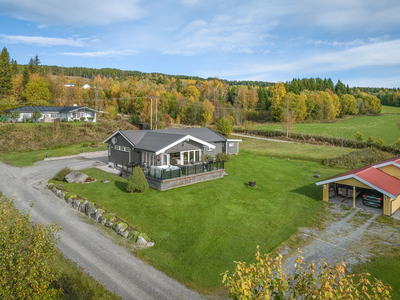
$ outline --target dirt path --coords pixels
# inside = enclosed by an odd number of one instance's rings
[[[241,134],[231,133],[232,136],[237,136],[241,137],[257,139],[269,141],[275,142],[286,143],[295,143],[295,142],[283,140],[276,139],[266,138],[255,136]]]
[[[324,230],[314,230],[306,228],[301,229],[295,238],[300,239],[307,240],[305,244],[299,248],[301,249],[305,262],[318,262],[324,259],[324,261],[331,265],[343,261],[348,266],[349,270],[356,265],[366,262],[374,255],[378,255],[387,254],[397,250],[400,245],[400,230],[399,226],[383,222],[377,218],[381,215],[362,209],[357,209],[345,210],[339,205],[334,205],[328,208],[328,214],[331,218]],[[280,252],[287,252],[288,254],[284,256],[284,266],[288,271],[289,274],[293,274],[294,268],[294,262],[297,256],[296,249],[291,249],[287,246],[282,248]]]

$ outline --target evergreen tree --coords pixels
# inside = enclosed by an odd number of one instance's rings
[[[29,67],[25,66],[24,71],[23,69],[23,73],[22,86],[25,88],[28,83],[30,78],[30,74]]]
[[[145,192],[149,187],[147,180],[142,170],[139,166],[135,166],[135,167],[129,177],[126,186],[126,190],[131,193],[136,192]]]
[[[338,79],[337,85],[336,83],[335,90],[336,94],[340,96],[346,94],[347,92],[346,86],[339,80]]]
[[[11,71],[12,77],[13,77],[18,74],[19,74],[19,68],[18,64],[16,60],[12,59],[11,62]]]
[[[8,95],[11,89],[12,85],[12,78],[10,61],[9,54],[6,48],[4,47],[0,55],[0,96]]]

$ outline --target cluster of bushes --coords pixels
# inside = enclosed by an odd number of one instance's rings
[[[368,148],[372,147],[378,150],[391,153],[395,155],[400,154],[400,149],[397,147],[386,145],[384,145],[384,141],[381,139],[374,141],[373,137],[369,137],[368,141],[359,141],[347,139],[343,139],[343,144],[344,147],[360,149]],[[315,135],[299,133],[289,133],[289,138],[304,142],[313,143],[323,143],[336,146],[342,146],[342,139],[334,137],[329,136]],[[286,132],[275,130],[265,130],[261,129],[251,130],[241,127],[235,128],[235,132],[240,133],[244,133],[267,137],[269,138],[286,137]]]
[[[67,181],[65,180],[65,176],[66,176],[73,171],[69,168],[67,167],[65,167],[61,169],[57,172],[57,174],[52,178],[58,181]]]
[[[54,123],[42,124],[35,126],[26,126],[22,124],[0,123],[0,152],[23,152],[37,150],[56,148],[72,144],[84,142],[89,143],[96,143],[100,140],[104,140],[118,129],[123,130],[128,130],[135,129],[136,127],[124,121],[101,121],[95,124],[93,123],[85,123],[77,125],[69,123]]]
[[[392,155],[386,152],[380,151],[376,149],[370,147],[368,148],[352,152],[343,156],[343,158],[339,157],[332,158],[323,160],[323,164],[327,166],[341,168],[355,169],[364,166],[369,165],[388,159],[392,157]]]

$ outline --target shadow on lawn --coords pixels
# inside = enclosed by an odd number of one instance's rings
[[[314,184],[316,183],[312,183],[307,185],[306,185],[290,191],[291,192],[297,193],[316,200],[322,197],[322,189],[319,187]]]
[[[125,193],[129,193],[126,190],[126,182],[124,182],[116,180],[115,182],[115,186],[120,190]]]

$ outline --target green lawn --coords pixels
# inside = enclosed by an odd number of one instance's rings
[[[97,182],[85,185],[64,183],[65,189],[88,199],[108,210],[114,212],[121,218],[141,231],[146,233],[156,242],[154,247],[137,253],[138,256],[165,273],[190,287],[204,292],[211,291],[222,286],[220,274],[228,269],[232,270],[234,260],[247,261],[253,260],[257,244],[263,253],[268,253],[296,232],[299,227],[310,226],[319,221],[318,214],[323,210],[322,191],[314,182],[342,173],[344,170],[325,167],[315,162],[281,159],[255,155],[251,152],[243,151],[241,155],[235,156],[226,165],[226,170],[229,175],[224,178],[162,192],[151,189],[144,194],[132,194],[125,192],[126,180],[94,168],[83,171],[90,176],[97,178]],[[255,180],[258,184],[253,189],[247,185],[250,180]],[[313,177],[317,170],[323,177],[319,179]],[[107,178],[112,181],[108,184],[102,184],[101,180]]]
[[[400,115],[400,107],[388,106],[382,106],[382,110],[381,113],[399,113]]]
[[[31,165],[35,162],[43,160],[46,156],[46,151],[47,151],[49,157],[55,157],[62,156],[73,155],[81,153],[82,149],[82,143],[47,150],[43,150],[24,152],[0,153],[0,161],[9,164],[16,166],[27,166]],[[83,150],[85,152],[89,152],[107,150],[107,145],[105,144],[99,143],[99,147],[84,147]]]
[[[272,156],[277,157],[321,162],[323,159],[336,157],[341,155],[341,147],[316,145],[301,143],[282,143],[250,138],[243,138],[239,137],[243,140],[240,144],[240,152],[245,151],[250,151],[257,155]],[[344,148],[344,153],[347,154],[356,149]],[[235,138],[240,138],[236,136],[232,136]]]
[[[294,125],[293,132],[337,137],[341,138],[342,132],[345,139],[355,139],[353,135],[357,132],[362,132],[365,141],[369,136],[373,136],[375,140],[380,139],[384,139],[385,144],[394,146],[394,144],[400,136],[400,130],[397,124],[400,120],[400,115],[390,114],[379,116],[356,116],[341,120],[334,123],[299,123]],[[259,126],[255,126],[254,129],[279,130],[283,130],[282,124],[276,123],[269,123]],[[400,108],[394,107],[384,107],[382,112],[393,113],[395,112],[400,113]]]

